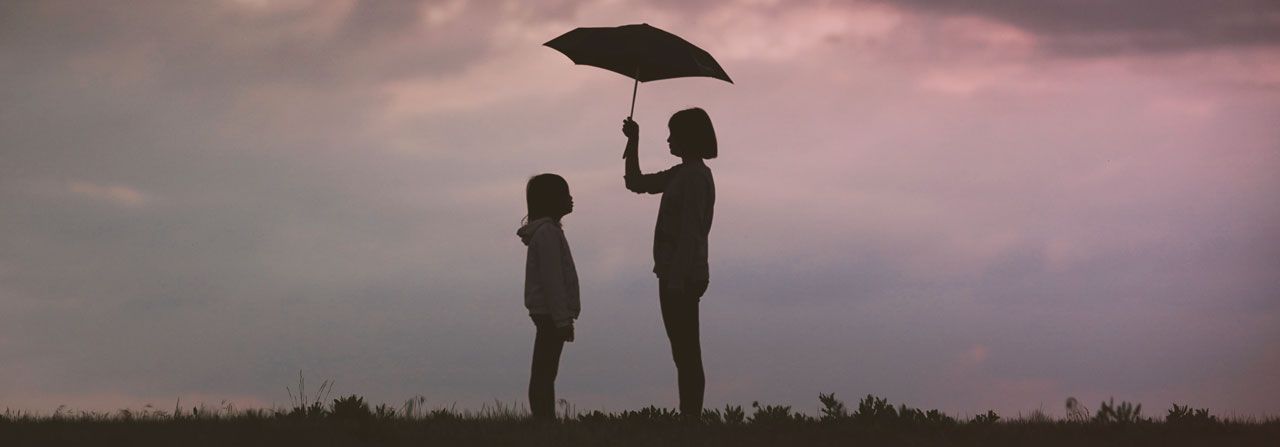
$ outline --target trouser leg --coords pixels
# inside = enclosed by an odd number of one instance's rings
[[[528,394],[530,408],[533,418],[543,420],[555,420],[555,395],[554,384],[558,371],[558,364],[565,341],[557,336],[554,325],[549,316],[533,315],[537,330],[534,346]]]
[[[687,416],[698,417],[702,411],[705,388],[705,374],[702,363],[699,328],[699,300],[705,289],[705,284],[688,284],[680,295],[669,291],[665,282],[660,280],[660,299],[664,324],[671,346],[673,358],[676,364],[681,412]]]

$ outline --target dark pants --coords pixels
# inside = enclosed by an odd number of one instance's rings
[[[535,338],[528,394],[530,408],[533,418],[541,420],[555,420],[555,393],[554,384],[558,371],[559,361],[565,341],[557,332],[554,322],[549,315],[531,315],[536,327],[536,334]]]
[[[680,407],[681,413],[688,417],[699,417],[702,411],[705,386],[705,378],[701,355],[699,328],[699,300],[709,285],[706,280],[696,280],[687,282],[681,294],[669,290],[667,280],[660,279],[660,301],[663,320],[677,370]]]

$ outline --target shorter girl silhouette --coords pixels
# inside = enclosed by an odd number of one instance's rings
[[[554,384],[564,343],[574,341],[573,321],[578,317],[580,310],[578,278],[567,240],[561,227],[561,218],[573,211],[573,203],[567,182],[560,176],[553,174],[541,174],[530,178],[526,188],[527,213],[526,222],[517,232],[523,243],[528,246],[525,283],[525,303],[536,329],[528,395],[532,416],[539,421],[554,421]]]

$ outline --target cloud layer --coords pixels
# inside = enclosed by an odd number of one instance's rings
[[[580,340],[567,348],[558,390],[581,409],[675,404],[674,375],[658,315],[647,250],[657,201],[622,189],[619,126],[628,106],[630,80],[571,63],[540,43],[576,26],[647,22],[682,35],[716,55],[737,84],[694,78],[643,84],[636,106],[647,170],[666,167],[663,121],[674,110],[698,104],[712,113],[721,142],[711,288],[703,304],[709,406],[760,400],[812,406],[817,393],[866,394],[962,413],[1055,409],[1064,398],[1139,400],[1156,409],[1174,400],[1240,414],[1276,413],[1279,367],[1280,209],[1273,197],[1280,186],[1280,52],[1273,4],[1230,1],[1205,9],[1129,2],[1122,9],[1072,2],[1030,9],[1017,2],[781,2],[336,2],[244,0],[195,4],[152,2],[124,8],[78,2],[5,2],[0,9],[0,219],[0,394],[7,407],[48,411],[60,404],[102,409],[195,400],[282,405],[299,369],[312,380],[335,379],[338,390],[393,404],[418,393],[439,405],[522,401],[532,330],[519,300],[524,251],[513,233],[523,213],[522,184],[531,174],[553,171],[568,177],[579,209],[565,221],[584,284]]]

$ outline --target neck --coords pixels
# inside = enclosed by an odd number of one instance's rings
[[[682,163],[685,164],[701,164],[703,160],[699,157],[681,157],[682,159]]]

